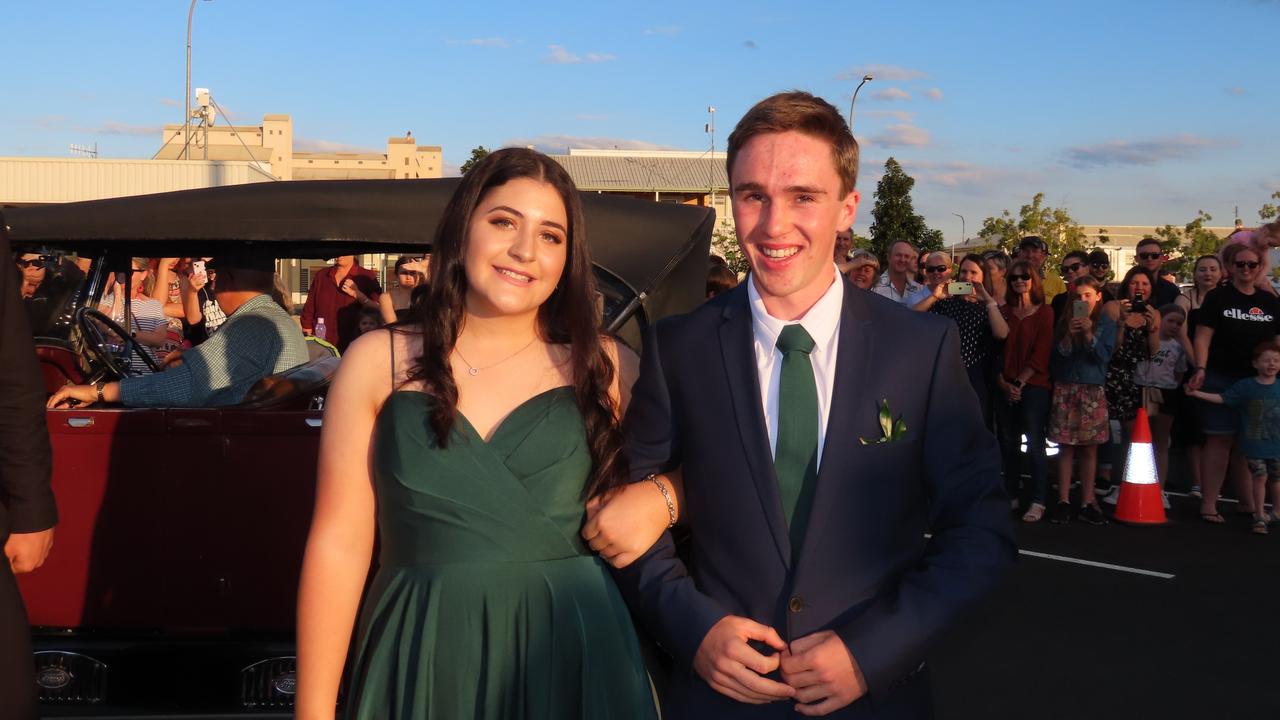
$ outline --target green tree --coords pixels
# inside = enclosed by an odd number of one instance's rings
[[[1074,219],[1066,208],[1055,208],[1044,205],[1044,193],[1037,193],[1030,203],[1022,205],[1016,218],[1006,208],[999,217],[986,217],[978,234],[1000,249],[1010,253],[1014,251],[1022,237],[1032,235],[1042,237],[1049,249],[1049,259],[1046,263],[1046,269],[1055,268],[1058,262],[1066,252],[1086,249],[1086,236],[1084,230]]]
[[[472,149],[470,158],[461,165],[460,172],[463,175],[467,174],[477,163],[492,152],[483,146],[478,146]]]
[[[742,251],[734,232],[725,225],[719,224],[713,231],[711,253],[719,256],[725,259],[729,268],[740,276],[748,272],[750,268],[748,260]]]
[[[875,204],[872,211],[873,222],[870,228],[871,239],[868,248],[884,261],[887,261],[889,245],[898,240],[907,240],[923,252],[941,250],[943,246],[943,236],[940,230],[930,229],[926,224],[924,218],[915,212],[910,194],[915,181],[894,158],[890,157],[885,164],[885,171],[875,190]]]
[[[1200,209],[1195,218],[1180,228],[1169,225],[1155,229],[1154,235],[1171,258],[1163,267],[1180,278],[1189,278],[1194,268],[1195,259],[1203,255],[1215,254],[1223,239],[1204,227],[1212,220],[1211,216]]]
[[[1260,219],[1265,222],[1273,220],[1280,216],[1280,205],[1273,203],[1265,203],[1258,212]],[[1280,190],[1270,195],[1270,199],[1280,201]]]

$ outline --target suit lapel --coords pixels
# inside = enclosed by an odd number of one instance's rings
[[[769,443],[764,414],[760,401],[759,378],[755,360],[752,321],[745,282],[734,291],[733,302],[726,305],[719,333],[722,357],[730,388],[730,395],[745,457],[760,500],[766,521],[784,565],[790,566],[791,550]]]
[[[849,452],[859,441],[854,437],[858,410],[865,410],[864,404],[877,402],[865,387],[875,342],[875,333],[871,331],[871,320],[862,291],[846,282],[839,329],[837,362],[823,450],[810,517],[801,554],[807,549],[814,548],[830,515],[831,507],[830,496],[833,484],[850,481],[850,468]]]

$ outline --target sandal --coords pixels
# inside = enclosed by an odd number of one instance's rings
[[[1212,513],[1205,513],[1200,513],[1200,518],[1203,522],[1218,525],[1223,524],[1227,521],[1221,514],[1216,512]]]
[[[1031,504],[1027,512],[1022,515],[1022,521],[1026,523],[1035,523],[1042,520],[1045,510],[1045,505],[1037,502]]]
[[[1253,534],[1265,535],[1269,534],[1266,520],[1259,516],[1253,522],[1251,530]]]

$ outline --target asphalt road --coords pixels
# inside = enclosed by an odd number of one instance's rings
[[[1216,526],[1199,521],[1197,499],[1174,497],[1169,526],[1138,528],[1113,523],[1099,528],[1078,522],[1065,526],[1017,523],[1020,560],[1005,586],[945,640],[931,661],[938,720],[1168,718],[1280,718],[1280,527],[1273,526],[1271,536],[1251,535],[1247,516],[1236,516],[1234,503],[1221,504],[1229,523]],[[1079,564],[1058,557],[1108,564],[1119,568]]]

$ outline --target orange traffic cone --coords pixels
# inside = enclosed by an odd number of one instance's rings
[[[1168,522],[1163,506],[1163,493],[1157,474],[1146,408],[1139,408],[1134,425],[1124,478],[1119,490],[1119,496],[1114,517],[1119,522],[1137,525],[1162,525]]]

